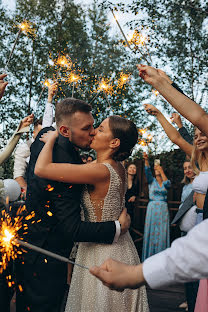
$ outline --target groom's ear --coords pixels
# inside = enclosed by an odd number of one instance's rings
[[[59,127],[59,132],[61,135],[70,139],[71,137],[71,132],[69,127],[62,125]]]

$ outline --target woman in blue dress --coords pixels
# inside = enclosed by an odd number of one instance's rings
[[[164,172],[162,167],[159,165],[154,165],[155,177],[153,177],[150,166],[149,167],[148,155],[144,152],[145,166],[145,172],[148,184],[149,190],[149,202],[147,208],[145,223],[143,243],[142,261],[151,256],[169,247],[170,245],[169,215],[167,201],[167,196],[168,190],[171,186],[171,182],[167,178]]]

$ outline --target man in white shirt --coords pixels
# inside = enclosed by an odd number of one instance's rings
[[[177,239],[172,243],[171,247],[145,260],[144,263],[134,266],[129,265],[110,259],[106,260],[100,267],[91,267],[90,272],[101,280],[104,284],[112,289],[121,290],[125,288],[137,288],[147,283],[152,289],[158,289],[168,285],[193,281],[208,278],[208,239],[207,234],[208,224],[208,220],[205,220],[196,226],[184,237]]]
[[[43,119],[39,119],[34,122],[34,125],[33,138],[28,140],[25,142],[19,144],[16,149],[14,156],[14,166],[13,177],[19,184],[22,189],[24,194],[26,194],[27,187],[26,176],[26,170],[29,163],[30,155],[30,147],[36,137],[41,129],[45,127],[49,127],[52,125],[53,121],[53,106],[52,101],[57,89],[57,83],[53,83],[55,84],[50,85],[48,89],[48,100],[46,104]]]

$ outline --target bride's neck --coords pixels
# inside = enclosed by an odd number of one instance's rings
[[[100,152],[102,153],[97,153],[97,162],[102,163],[107,161],[112,160],[112,155],[108,152]]]

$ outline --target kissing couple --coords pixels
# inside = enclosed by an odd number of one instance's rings
[[[137,129],[132,121],[116,116],[111,116],[103,121],[97,129],[92,128],[94,122],[91,111],[91,106],[83,101],[72,98],[67,98],[57,104],[55,114],[57,127],[57,131],[50,127],[41,130],[31,148],[31,154],[28,172],[28,186],[26,203],[27,213],[35,212],[35,218],[42,221],[31,223],[28,227],[27,241],[33,244],[66,257],[70,255],[74,242],[79,242],[76,259],[77,263],[89,267],[102,264],[106,258],[110,257],[129,264],[134,265],[139,263],[139,258],[135,247],[128,230],[130,221],[125,208],[125,194],[127,187],[126,172],[121,162],[130,156],[138,137]],[[60,312],[67,287],[67,265],[51,258],[46,259],[43,255],[28,251],[24,256],[24,262],[17,263],[17,279],[23,288],[23,292],[17,291],[17,312]],[[65,312],[85,312],[134,311],[145,312],[149,311],[145,287],[135,290],[126,290],[120,293],[110,290],[86,270],[75,265],[73,272],[66,305]],[[96,150],[97,158],[93,163],[83,164],[77,149],[90,148]]]

